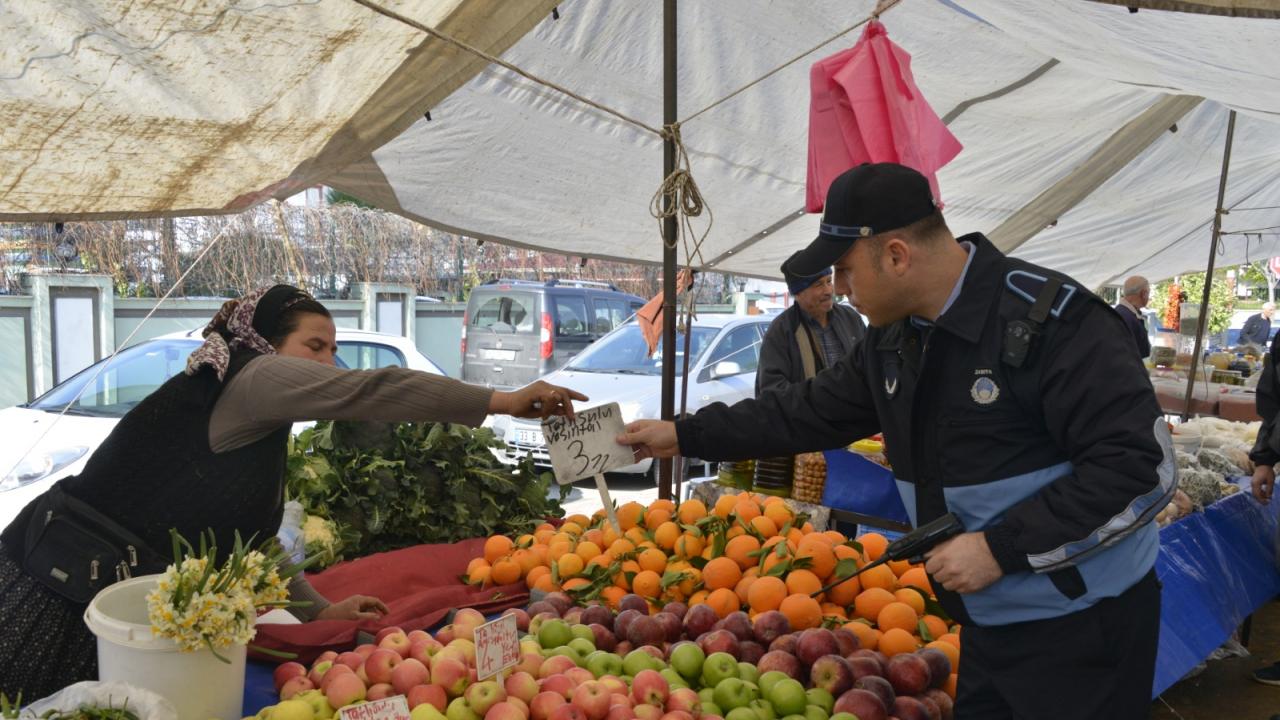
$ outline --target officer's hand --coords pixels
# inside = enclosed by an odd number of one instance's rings
[[[618,444],[632,447],[636,459],[673,457],[679,453],[678,441],[674,421],[639,420],[626,425],[624,433],[615,439]]]
[[[1252,494],[1258,501],[1264,504],[1268,503],[1271,497],[1275,481],[1275,472],[1273,466],[1269,465],[1261,465],[1255,468],[1252,478]]]
[[[959,535],[938,545],[926,554],[926,571],[947,589],[959,593],[971,593],[984,589],[1000,578],[1003,573],[991,552],[983,533],[973,532]]]

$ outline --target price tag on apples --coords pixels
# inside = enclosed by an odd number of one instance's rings
[[[340,720],[412,720],[406,697],[402,695],[393,696],[356,705],[342,708],[340,712]]]
[[[516,615],[504,615],[497,619],[479,626],[474,629],[477,678],[482,681],[518,664],[521,656],[518,635]]]

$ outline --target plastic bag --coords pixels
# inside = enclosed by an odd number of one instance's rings
[[[129,710],[141,720],[178,720],[178,712],[172,703],[155,692],[117,681],[104,682],[88,681],[74,684],[23,709],[19,716],[23,720],[37,717],[50,710],[70,712],[84,705],[102,708],[123,708]]]

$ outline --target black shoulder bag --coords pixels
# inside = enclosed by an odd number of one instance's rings
[[[66,493],[58,483],[34,502],[34,507],[26,528],[23,564],[26,571],[45,586],[72,602],[87,605],[99,591],[110,585],[138,574],[161,572],[168,563],[138,537],[92,507]]]

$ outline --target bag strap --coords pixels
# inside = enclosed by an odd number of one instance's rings
[[[795,339],[799,349],[805,380],[814,377],[818,371],[817,358],[813,346],[812,334],[801,317],[796,329]]]

